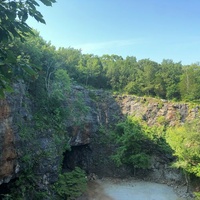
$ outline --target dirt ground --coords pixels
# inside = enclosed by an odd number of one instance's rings
[[[185,188],[180,186],[179,190],[179,194],[177,194],[176,190],[173,189],[173,188],[163,184],[160,184],[148,182],[143,182],[136,180],[128,180],[110,179],[106,179],[104,180],[99,180],[89,181],[88,184],[88,189],[85,194],[78,198],[77,200],[130,200],[128,199],[135,200],[147,199],[150,200],[152,199],[157,200],[183,200],[192,199],[185,196]]]

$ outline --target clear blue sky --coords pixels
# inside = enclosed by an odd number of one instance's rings
[[[159,63],[164,59],[172,59],[175,63],[180,61],[184,64],[190,64],[200,61],[200,0],[59,0],[51,7],[41,6],[39,9],[43,15],[46,21],[46,25],[41,24],[32,19],[28,20],[28,24],[39,31],[42,37],[57,47],[73,47],[78,49],[82,49],[82,53],[91,53],[100,56],[104,54],[116,54],[124,57],[129,56],[134,56],[139,60],[144,58],[148,58]]]

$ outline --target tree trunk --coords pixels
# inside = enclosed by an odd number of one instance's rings
[[[190,176],[185,170],[184,175],[185,173],[185,178],[187,186],[187,193],[191,192],[190,191]]]

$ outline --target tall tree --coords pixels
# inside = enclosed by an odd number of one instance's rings
[[[180,86],[180,91],[182,99],[187,100],[196,100],[200,98],[200,65],[198,64],[193,64],[189,66],[185,66],[183,69],[183,74],[182,74],[179,86]]]
[[[167,60],[164,59],[161,64],[161,74],[160,72],[161,77],[163,80],[165,86],[166,94],[166,98],[169,99],[178,99],[180,98],[180,94],[178,85],[180,81],[180,77],[182,73],[182,66],[181,62],[175,63],[171,60],[167,59]]]
[[[198,177],[200,177],[200,124],[198,120],[195,120],[195,121],[185,124],[182,126],[168,129],[166,136],[166,139],[169,144],[174,151],[174,155],[177,157],[177,161],[173,165],[178,168],[182,168],[185,172],[193,174],[197,176]],[[189,181],[188,176],[185,177],[189,187]]]
[[[34,75],[33,70],[29,70],[32,66],[28,66],[23,63],[20,66],[20,61],[16,55],[13,51],[9,50],[8,45],[12,45],[12,41],[16,38],[18,38],[22,41],[31,33],[33,34],[31,27],[27,24],[27,20],[29,16],[35,18],[38,22],[45,23],[42,15],[37,9],[40,2],[47,6],[52,6],[52,2],[53,3],[57,2],[54,0],[24,0],[26,1],[18,0],[11,0],[9,1],[5,0],[0,1],[0,36],[1,34],[0,41],[0,67],[1,65],[0,72],[0,96],[3,97],[4,95],[4,91],[11,89],[12,81],[13,80],[17,79],[17,77],[13,76],[13,72],[18,62],[18,67],[20,67],[28,73]]]
[[[139,83],[140,87],[141,90],[144,95],[149,95],[154,96],[155,94],[155,80],[156,74],[158,70],[158,64],[155,62],[148,59],[143,59],[139,61],[138,62],[138,67],[139,65],[138,72],[138,78],[137,82]]]

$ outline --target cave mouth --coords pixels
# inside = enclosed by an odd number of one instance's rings
[[[13,179],[8,183],[2,183],[0,186],[0,200],[6,199],[6,195],[9,195],[11,192],[11,188],[13,184],[17,179],[16,177],[15,179]]]
[[[85,144],[83,145],[75,146],[71,146],[71,150],[67,150],[67,151],[63,153],[64,158],[63,161],[62,168],[63,172],[66,172],[71,171],[75,169],[75,167],[79,167],[84,170],[87,174],[90,172],[91,161],[91,157],[92,151],[89,144]]]

